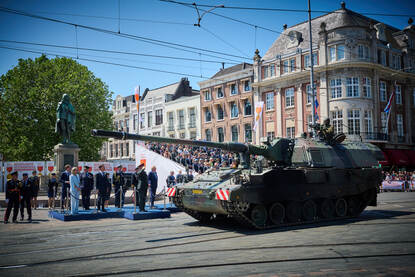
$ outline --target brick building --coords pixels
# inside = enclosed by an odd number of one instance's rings
[[[336,131],[347,133],[349,139],[360,139],[377,144],[386,151],[393,150],[395,154],[401,149],[413,149],[415,141],[415,30],[411,18],[408,26],[401,30],[348,10],[343,2],[340,9],[312,19],[312,34],[313,46],[310,52],[308,21],[285,29],[261,59],[258,53],[254,59],[254,87],[256,99],[265,103],[262,123],[256,134],[257,138],[264,137],[297,137],[308,131],[312,116],[312,96],[310,82],[310,62],[313,58],[315,87],[318,104],[317,112],[320,122],[329,117]],[[387,116],[383,111],[393,90],[397,91],[392,106],[392,112],[387,126]]]
[[[205,81],[199,82],[200,89],[201,125],[201,135],[203,140],[222,142],[226,141],[241,142],[253,142],[253,134],[252,130],[253,126],[254,104],[253,93],[251,88],[251,84],[253,80],[253,69],[251,64],[242,63],[228,68],[222,69],[209,79]]]

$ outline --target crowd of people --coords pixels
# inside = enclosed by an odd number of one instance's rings
[[[412,183],[415,183],[415,171],[392,171],[388,172],[386,171],[382,171],[383,179],[386,182],[390,183],[393,181],[401,181],[402,183],[402,190],[405,191],[410,191],[413,187]]]

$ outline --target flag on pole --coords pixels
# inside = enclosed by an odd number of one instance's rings
[[[318,106],[319,108],[319,103],[316,97],[315,100],[315,121],[318,121],[319,119],[318,112],[317,111]]]
[[[255,119],[253,131],[255,131],[258,125],[261,118],[263,109],[264,103],[263,101],[258,101],[260,102],[255,102]]]
[[[140,86],[137,86],[135,89],[135,97],[137,108],[137,114],[139,110],[139,106],[140,92]]]
[[[390,112],[392,107],[392,102],[395,96],[396,85],[396,81],[395,83],[395,88],[392,92],[388,102],[384,110],[384,111],[387,115],[386,126],[385,125],[386,133],[387,134],[388,132],[388,125],[390,116]]]

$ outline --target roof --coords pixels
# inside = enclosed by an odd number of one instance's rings
[[[312,30],[312,36],[314,41],[317,42],[321,29],[321,25],[324,21],[326,31],[344,27],[360,27],[369,28],[369,26],[379,23],[380,22],[345,8],[341,8],[332,12],[322,15],[311,20]],[[296,47],[291,48],[296,48],[309,49],[310,38],[309,34],[308,21],[304,21],[288,28],[277,38],[262,58],[266,60],[274,59],[278,54],[282,54],[293,51],[294,49],[287,50],[289,43],[289,38],[288,33],[291,31],[296,31],[302,34],[303,41]],[[385,27],[391,32],[396,32],[400,30],[386,24]],[[393,38],[387,35],[388,40]]]
[[[245,63],[238,64],[231,67],[226,68],[219,71],[214,75],[210,78],[212,79],[215,78],[229,74],[243,70],[247,69],[252,68],[252,64],[247,63],[243,62]]]

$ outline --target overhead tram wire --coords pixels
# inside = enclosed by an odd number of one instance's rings
[[[151,71],[155,72],[171,74],[183,76],[214,80],[222,81],[226,81],[227,80],[217,78],[213,78],[191,74],[172,71],[163,70],[159,69],[143,67],[136,66],[124,64],[111,62],[83,58],[70,55],[64,55],[37,50],[22,49],[18,48],[3,46],[0,45],[0,49],[5,49],[17,51],[26,52],[44,55],[51,56],[63,57],[68,58],[75,59],[83,61],[98,63],[117,66],[136,69]]]
[[[232,48],[237,51],[243,55],[246,55],[246,53],[243,53],[241,50],[234,46],[230,43],[226,41],[219,36],[213,32],[202,26],[199,27],[216,38]]]
[[[223,5],[218,8],[227,9],[245,10],[260,11],[284,12],[308,13],[308,9],[295,9],[273,8],[265,8],[253,7],[231,6],[227,6]],[[381,16],[404,17],[415,17],[415,14],[403,14],[383,13],[358,12],[363,15]],[[194,4],[192,3],[182,2],[171,0],[159,0],[162,2],[167,2],[184,5],[188,5],[190,6]],[[311,10],[312,13],[341,13],[337,11],[317,10]],[[203,7],[207,8],[216,7],[216,6],[204,4],[197,4],[198,7]]]
[[[155,39],[129,34],[124,33],[120,33],[113,31],[96,27],[89,26],[65,21],[47,17],[36,15],[24,12],[3,7],[0,6],[0,11],[34,18],[68,25],[75,26],[86,29],[104,33],[122,37],[162,46],[179,50],[188,52],[192,52],[198,54],[199,52],[188,50],[189,49],[211,53],[229,57],[238,58],[244,60],[250,60],[250,58],[221,52],[212,50],[189,46],[171,42]],[[224,58],[215,56],[218,58],[226,59]],[[180,49],[182,48],[188,48],[186,49]],[[204,54],[207,56],[209,54]]]
[[[22,41],[4,40],[0,40],[0,42],[31,45],[50,47],[69,49],[77,49],[85,51],[101,52],[106,53],[116,54],[129,55],[160,58],[179,60],[200,62],[213,63],[223,64],[222,63],[221,61],[196,59],[181,57],[168,56],[158,55],[146,54],[142,53],[130,52],[110,50],[102,49],[89,48],[69,46],[52,44],[38,43]],[[227,64],[237,64],[238,62],[236,61],[234,62],[227,62]]]

